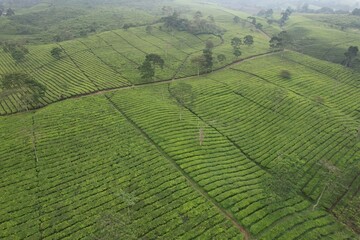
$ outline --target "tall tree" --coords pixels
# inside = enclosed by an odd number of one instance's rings
[[[213,62],[212,49],[206,48],[203,51],[203,56],[205,61],[204,64],[204,69],[208,72],[210,72],[211,71],[213,66]]]
[[[352,11],[352,15],[360,16],[360,8],[356,8]]]
[[[343,62],[344,66],[348,67],[352,67],[355,57],[356,58],[359,51],[359,48],[356,46],[350,46],[347,51],[347,52],[344,53],[344,54],[346,58]]]
[[[238,37],[234,37],[233,39],[232,37],[231,44],[233,48],[233,52],[234,56],[238,57],[242,55],[242,52],[240,50],[240,45],[242,45],[242,40]]]
[[[270,48],[275,49],[283,49],[288,45],[289,45],[291,41],[291,37],[290,36],[286,31],[282,31],[277,35],[272,37],[269,42],[270,46]]]
[[[155,75],[155,72],[156,66],[159,66],[162,70],[165,62],[159,55],[155,54],[149,54],[147,55],[146,55],[145,59],[141,66],[138,68],[141,74],[142,79],[147,81],[152,80],[152,79]]]
[[[287,8],[286,10],[281,13],[281,17],[279,21],[279,23],[281,27],[285,25],[286,21],[288,21],[290,16],[292,13],[293,12],[291,8]]]
[[[205,57],[202,55],[194,57],[191,59],[191,63],[197,66],[197,74],[199,77],[200,73],[200,72],[204,67],[206,60],[205,62]]]
[[[30,76],[24,73],[10,73],[2,76],[0,86],[2,90],[0,97],[4,97],[8,96],[12,94],[18,94],[21,101],[25,109],[29,110],[29,105],[35,105],[39,104],[40,100],[45,94],[46,90],[45,86],[34,79]]]
[[[15,15],[15,13],[13,9],[9,8],[8,8],[6,12],[6,16],[9,17]]]

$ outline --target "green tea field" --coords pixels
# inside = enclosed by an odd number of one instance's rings
[[[360,39],[357,25],[358,16],[347,14],[334,14],[305,13],[297,10],[280,10],[280,3],[268,1],[267,5],[246,4],[242,1],[136,0],[87,1],[83,0],[0,0],[0,240],[58,240],[62,239],[117,240],[188,240],[192,239],[211,240],[360,240],[360,72],[358,68]],[[267,17],[248,12],[243,9],[264,10],[266,6],[279,6]],[[286,11],[290,12],[283,23],[279,17],[286,15]]]
[[[1,146],[2,181],[1,212],[1,238],[32,238],[51,239],[99,237],[103,239],[151,239],[156,237],[163,239],[191,239],[195,238],[240,239],[245,235],[260,239],[354,239],[355,233],[338,220],[352,221],[351,216],[342,214],[350,200],[358,197],[359,173],[346,173],[347,166],[353,166],[359,158],[359,143],[356,131],[359,125],[359,91],[352,90],[355,83],[350,73],[344,72],[344,81],[337,81],[319,71],[330,64],[289,52],[284,55],[266,56],[244,62],[214,74],[185,81],[192,87],[195,100],[191,105],[181,109],[171,97],[171,88],[185,82],[181,80],[154,86],[137,87],[56,103],[35,112],[0,118],[2,137],[7,142]],[[304,172],[298,183],[301,189],[290,198],[277,199],[264,188],[264,181],[276,175],[278,159],[289,159],[298,163],[298,171]],[[344,187],[336,190],[325,190],[318,206],[314,207],[326,183],[321,174],[320,160],[325,160],[337,168],[344,170],[341,180]],[[294,58],[304,63],[317,62],[318,70],[286,60]],[[292,80],[281,79],[278,74],[284,68],[292,72]],[[261,69],[257,68],[263,61],[272,63]],[[203,138],[199,144],[199,131],[203,132]],[[278,62],[283,62],[280,69]]]

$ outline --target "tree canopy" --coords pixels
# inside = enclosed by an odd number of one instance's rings
[[[46,91],[46,87],[42,84],[37,81],[27,74],[23,73],[10,73],[2,76],[0,86],[2,90],[0,97],[6,97],[12,94],[19,94],[20,98],[26,109],[28,109],[28,105],[39,104],[40,98],[44,96]]]
[[[344,66],[348,67],[352,67],[353,65],[354,59],[356,58],[359,51],[359,48],[356,46],[350,46],[347,51],[347,52],[344,53],[344,54],[346,58],[343,62]]]
[[[245,36],[243,41],[245,45],[249,46],[253,45],[254,41],[254,40],[253,36],[249,35]]]
[[[145,59],[141,66],[138,68],[141,74],[141,78],[144,80],[151,80],[155,75],[155,70],[156,66],[159,66],[162,70],[163,68],[165,63],[161,56],[151,53],[153,54],[150,54],[146,55]]]
[[[51,51],[50,53],[52,56],[53,57],[56,59],[60,59],[61,58],[61,54],[63,51],[62,49],[58,47],[54,47]]]

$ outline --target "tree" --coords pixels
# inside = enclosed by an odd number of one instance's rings
[[[359,51],[358,47],[356,46],[350,46],[347,51],[347,52],[344,53],[344,54],[346,58],[343,62],[343,65],[347,67],[351,67],[353,66],[353,62],[355,58],[356,58]]]
[[[241,20],[240,17],[236,16],[233,18],[233,22],[236,24],[240,23]]]
[[[13,9],[9,8],[8,8],[6,12],[6,16],[9,17],[15,15],[15,13]]]
[[[127,23],[123,25],[123,29],[126,30],[127,30],[133,25],[129,24],[127,24]]]
[[[286,22],[289,18],[292,13],[293,12],[291,8],[287,8],[286,10],[281,13],[282,16],[280,20],[279,19],[279,23],[281,27],[285,25]]]
[[[164,65],[164,60],[159,55],[155,54],[147,54],[144,61],[142,65],[138,68],[141,74],[142,79],[145,80],[150,80],[155,76],[155,72],[156,66],[159,66],[162,70]]]
[[[360,16],[360,8],[356,8],[352,11],[352,15]]]
[[[261,23],[256,23],[255,28],[261,30],[263,26]]]
[[[4,10],[0,8],[0,18],[3,14],[3,12]]]
[[[63,51],[62,49],[58,47],[54,47],[51,51],[50,53],[52,56],[53,57],[56,59],[60,59],[61,58],[61,54]]]
[[[234,48],[233,51],[234,56],[238,58],[239,57],[242,55],[242,51],[241,53],[240,49],[236,48]]]
[[[3,48],[4,52],[9,53],[16,63],[20,63],[21,62],[25,59],[25,55],[29,53],[29,51],[26,47],[21,45],[17,43],[10,43],[6,42],[3,44]]]
[[[217,60],[220,62],[222,62],[226,60],[226,56],[224,54],[221,54],[217,55]]]
[[[256,15],[259,16],[267,18],[271,18],[273,17],[273,13],[274,13],[272,9],[267,9],[269,10],[262,10]]]
[[[148,34],[152,34],[153,28],[151,25],[148,25],[146,28],[146,33]]]
[[[12,51],[11,54],[12,58],[14,59],[16,63],[18,63],[22,62],[25,58],[25,53],[19,49],[16,49]]]
[[[207,48],[206,47],[203,51],[203,56],[205,61],[204,62],[204,69],[208,72],[210,72],[212,70],[213,64],[213,58],[212,54],[213,54],[211,49]]]
[[[237,57],[241,56],[240,45],[242,44],[242,40],[238,37],[235,37],[231,40],[231,44],[233,48],[233,54]]]
[[[200,73],[200,70],[203,69],[206,61],[204,56],[202,55],[198,56],[197,56],[191,59],[192,64],[193,64],[197,66],[197,74],[199,77]]]
[[[249,19],[254,26],[256,23],[256,18],[251,16],[247,17],[247,19]]]
[[[9,73],[2,76],[0,86],[2,90],[0,97],[4,97],[8,96],[12,94],[18,94],[21,101],[24,105],[24,107],[28,110],[29,105],[35,105],[39,104],[40,100],[45,94],[46,90],[45,86],[38,82],[30,76],[24,73]]]
[[[282,70],[280,73],[280,77],[284,79],[291,79],[291,73],[287,70]]]
[[[206,44],[205,48],[209,49],[213,49],[214,48],[214,44],[211,40],[207,40],[205,44]]]
[[[281,31],[277,36],[273,36],[270,40],[269,42],[270,46],[270,48],[275,49],[284,49],[289,43],[290,45],[291,39],[289,35],[286,31]]]
[[[239,37],[235,37],[233,38],[232,38],[231,42],[231,46],[234,48],[239,48],[242,43],[242,41]]]
[[[182,109],[185,108],[191,108],[193,103],[194,102],[196,97],[192,90],[192,86],[186,83],[182,82],[179,83],[173,86],[169,86],[169,92],[171,96],[176,102],[178,105],[180,109],[179,120],[182,120]]]
[[[201,11],[197,11],[196,13],[195,11],[194,17],[195,21],[199,21],[203,16],[202,12]]]
[[[244,37],[243,43],[248,46],[249,46],[253,45],[254,41],[253,36],[249,35],[248,35]]]
[[[141,74],[141,78],[144,80],[150,80],[154,77],[155,73],[155,69],[152,65],[150,61],[147,61],[145,60],[142,65],[138,67],[139,70]]]

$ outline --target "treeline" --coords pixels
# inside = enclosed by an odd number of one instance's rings
[[[174,30],[181,31],[186,31],[193,34],[205,34],[224,35],[225,29],[219,27],[215,24],[215,20],[213,16],[209,16],[206,18],[204,18],[203,14],[199,11],[196,12],[193,17],[193,21],[185,18],[181,18],[179,13],[175,10],[173,13],[165,17],[162,17],[160,21],[164,23],[163,28],[170,31]]]
[[[328,7],[322,7],[319,9],[311,9],[309,6],[309,4],[304,4],[304,5],[296,10],[298,12],[302,13],[306,13],[325,14],[349,14],[353,15],[360,16],[360,10],[359,8],[355,8],[353,11],[343,10],[344,9],[335,10],[334,8]]]

